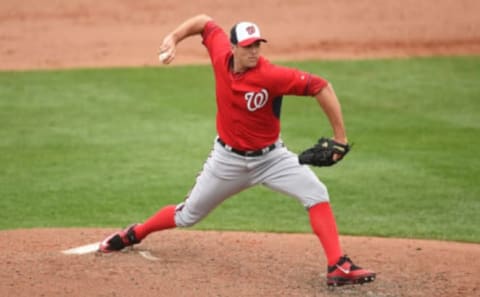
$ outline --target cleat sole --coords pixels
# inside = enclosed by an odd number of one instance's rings
[[[375,274],[372,275],[359,277],[354,279],[346,278],[340,278],[342,277],[336,278],[332,278],[327,280],[327,286],[332,287],[338,287],[346,285],[353,285],[360,284],[360,285],[374,281],[376,276]]]

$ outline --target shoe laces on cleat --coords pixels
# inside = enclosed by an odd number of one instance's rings
[[[347,274],[355,270],[361,269],[361,268],[354,264],[352,260],[346,255],[342,256],[341,256],[335,265],[331,266],[328,267],[328,273],[332,272],[336,269],[338,269],[344,273]],[[344,264],[347,263],[346,265]]]

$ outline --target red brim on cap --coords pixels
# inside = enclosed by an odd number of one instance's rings
[[[246,39],[238,43],[238,45],[243,46],[241,47],[246,47],[254,43],[255,42],[259,41],[263,42],[267,42],[267,40],[262,38],[254,37],[252,38]]]

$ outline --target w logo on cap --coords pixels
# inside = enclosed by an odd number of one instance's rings
[[[248,46],[257,41],[267,42],[264,38],[262,38],[260,34],[260,30],[256,24],[249,22],[240,22],[232,27],[230,34],[230,39],[231,43],[235,45],[237,44],[243,47]]]
[[[246,27],[246,30],[249,35],[253,35],[256,31],[255,26],[251,25],[253,26],[250,26]]]

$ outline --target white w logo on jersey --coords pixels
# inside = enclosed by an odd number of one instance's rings
[[[249,92],[245,93],[245,97],[247,109],[252,112],[253,112],[265,106],[269,98],[268,90],[264,89],[263,89],[259,92]]]

